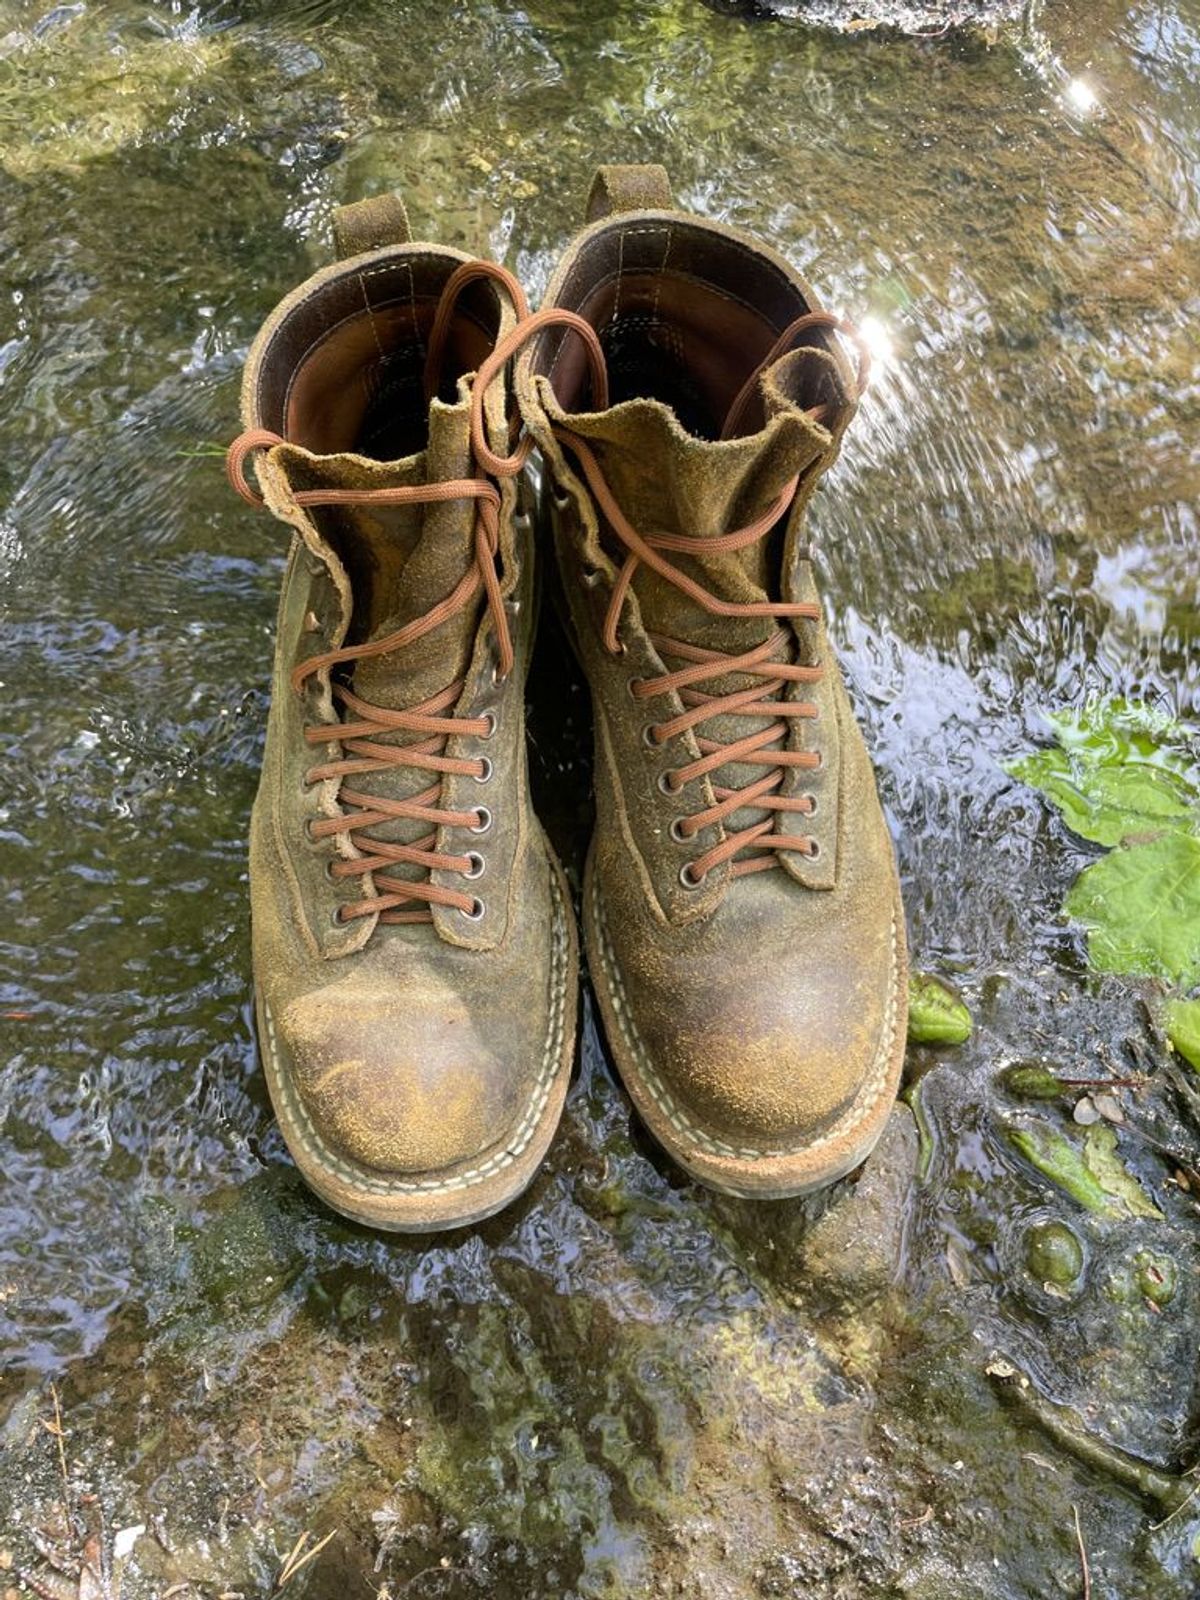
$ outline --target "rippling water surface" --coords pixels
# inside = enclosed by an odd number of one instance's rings
[[[1027,30],[916,40],[748,22],[693,0],[411,3],[0,3],[0,717],[0,1553],[49,1582],[48,1549],[74,1573],[89,1531],[126,1595],[264,1593],[301,1532],[334,1537],[288,1593],[439,1596],[698,1595],[1010,1600],[1082,1592],[1077,1511],[1096,1596],[1180,1600],[1200,1592],[1194,1507],[1170,1520],[1139,1485],[1081,1460],[985,1373],[997,1350],[1028,1374],[1038,1403],[1070,1405],[1105,1449],[1167,1476],[1194,1462],[1197,1208],[1172,1190],[1165,1223],[1087,1232],[1087,1293],[1048,1299],[1021,1265],[1025,1231],[1070,1209],[1002,1140],[1001,1066],[1038,1057],[1082,1077],[1142,1060],[1153,1047],[1134,986],[1093,980],[1058,906],[1087,854],[998,763],[1044,736],[1041,713],[1117,693],[1193,716],[1200,681],[1199,10],[1195,0],[1050,0]],[[684,1183],[633,1126],[590,1022],[562,1136],[527,1199],[480,1229],[431,1241],[388,1240],[335,1221],[299,1186],[273,1125],[249,1027],[245,833],[261,749],[282,534],[231,498],[210,447],[235,432],[239,369],[256,327],[279,296],[326,257],[332,206],[383,187],[400,188],[421,231],[510,264],[537,294],[577,220],[596,160],[663,160],[685,205],[765,234],[874,337],[881,374],[813,514],[833,630],[877,764],[900,855],[914,960],[957,981],[978,1024],[964,1051],[913,1054],[925,1132],[921,1155],[905,1111],[857,1188],[834,1203],[741,1206]],[[548,625],[533,730],[540,804],[576,870],[588,827],[587,704]],[[1175,1262],[1179,1289],[1161,1312],[1112,1291],[1144,1239]],[[1129,1159],[1158,1195],[1180,1129],[1151,1096]],[[69,1488],[46,1430],[56,1394],[63,1410]],[[148,1529],[113,1571],[113,1530]]]

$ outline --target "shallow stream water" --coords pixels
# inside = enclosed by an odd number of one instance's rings
[[[24,4],[0,0],[0,729],[0,1591],[27,1572],[57,1596],[92,1594],[82,1560],[113,1596],[266,1595],[300,1535],[333,1538],[285,1589],[312,1597],[806,1596],[818,1600],[1045,1600],[1089,1592],[1097,1600],[1187,1600],[1200,1592],[1200,1511],[1171,1497],[1196,1459],[1200,1209],[1169,1178],[1189,1137],[1164,1083],[1129,1104],[1121,1151],[1166,1216],[1102,1226],[1018,1158],[1005,1138],[1004,1066],[1036,1058],[1080,1079],[1156,1067],[1142,986],[1093,976],[1058,907],[1089,853],[998,763],[1045,737],[1040,714],[1117,693],[1193,716],[1200,687],[1200,197],[1200,4],[1195,0],[1050,0],[1024,29],[918,39],[747,20],[693,0],[503,0]],[[957,982],[977,1023],[964,1049],[910,1053],[924,1134],[904,1107],[863,1177],[822,1201],[751,1207],[685,1183],[633,1124],[587,1012],[579,1075],[548,1166],[521,1204],[478,1229],[429,1240],[386,1239],[334,1219],[300,1185],[274,1128],[249,1026],[245,834],[260,756],[283,531],[231,498],[212,447],[236,432],[239,368],[258,324],[280,295],[327,258],[333,205],[396,186],[422,232],[507,262],[537,294],[575,224],[597,160],[663,160],[685,206],[757,230],[792,257],[832,304],[870,323],[880,374],[813,515],[830,622],[874,756],[899,852],[914,961]],[[589,821],[587,699],[551,624],[541,640],[533,735],[539,803],[577,876]],[[1080,1286],[1053,1297],[1027,1271],[1028,1229],[1066,1218],[1086,1250]],[[1168,1303],[1114,1292],[1146,1249],[1173,1264]]]

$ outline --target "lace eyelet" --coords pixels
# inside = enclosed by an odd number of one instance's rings
[[[659,792],[667,796],[673,797],[678,795],[682,785],[676,785],[671,782],[672,774],[669,770],[659,774],[656,781]]]
[[[486,732],[479,736],[485,740],[489,740],[495,735],[497,727],[497,717],[495,711],[488,709],[483,714],[483,720],[488,724]]]
[[[473,834],[480,835],[489,831],[492,826],[493,820],[492,812],[485,806],[479,806],[474,809],[478,820],[473,824],[468,825],[468,831]]]
[[[819,842],[814,839],[810,839],[807,854],[809,860],[814,860],[818,859],[821,853]]]
[[[481,899],[475,897],[469,910],[460,909],[460,915],[468,921],[477,922],[481,921],[486,911],[486,906]]]
[[[814,794],[810,793],[806,793],[804,797],[808,801],[807,814],[810,817],[816,814],[818,807],[818,797]]]
[[[333,883],[340,881],[335,874],[336,858],[331,858],[324,863],[324,872],[327,880]]]
[[[480,757],[480,763],[483,770],[475,776],[475,781],[480,784],[486,784],[490,782],[494,774],[494,766],[489,757]]]
[[[591,589],[596,587],[601,582],[602,574],[599,569],[590,568],[584,569],[581,575],[581,580],[585,587]]]
[[[819,770],[824,767],[824,757],[820,750],[809,752],[816,757],[815,765],[808,770],[814,771]]]
[[[661,748],[661,743],[656,734],[654,724],[646,724],[642,730],[642,736],[643,742],[650,750],[657,750]]]
[[[627,691],[631,698],[638,699],[637,691],[644,681],[641,677],[631,677],[627,682]]]
[[[345,925],[345,920],[342,916],[342,906],[338,905],[331,914],[331,923],[337,929],[344,929]]]
[[[691,843],[695,833],[690,834],[683,831],[684,819],[673,818],[669,827],[669,833],[672,840],[681,845]]]
[[[463,877],[470,881],[480,879],[486,869],[486,863],[483,856],[479,852],[471,851],[468,855],[468,859],[471,863],[471,867],[466,871],[462,873]]]
[[[687,890],[691,892],[698,891],[702,886],[705,879],[693,877],[691,863],[686,863],[681,867],[678,875],[680,884]]]
[[[313,830],[318,819],[314,818],[307,818],[304,823],[304,830],[305,836],[309,842],[315,844],[319,842]]]

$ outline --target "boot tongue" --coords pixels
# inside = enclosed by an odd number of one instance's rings
[[[439,503],[316,508],[313,518],[347,569],[353,604],[345,643],[355,645],[383,639],[426,614],[453,590],[474,560],[475,504],[466,499]],[[376,489],[429,484],[474,476],[469,440],[469,405],[464,399],[452,406],[432,402],[426,450],[393,462],[378,462],[352,454],[316,457],[289,448],[286,460],[294,488],[335,488]],[[434,630],[401,649],[354,662],[348,684],[362,699],[389,709],[409,708],[442,690],[464,673],[472,651],[483,595]]]
[[[830,433],[806,416],[803,408],[826,402],[850,404],[837,367],[823,351],[804,348],[781,357],[761,374],[755,432],[719,442],[687,434],[669,407],[649,398],[626,401],[600,413],[566,414],[551,410],[564,427],[587,440],[618,503],[639,534],[665,532],[699,540],[713,539],[745,527],[768,510],[792,479],[816,463],[830,448]],[[642,563],[632,580],[646,630],[729,652],[748,649],[776,631],[772,618],[729,618],[708,613],[667,580]],[[745,605],[781,598],[783,519],[768,535],[738,550],[690,555],[667,550],[666,559],[719,598]],[[620,566],[625,547],[608,549]]]
[[[347,571],[352,603],[345,644],[354,645],[381,640],[428,613],[452,592],[474,560],[475,503],[467,498],[423,504],[313,508],[313,519]],[[432,402],[426,450],[394,462],[378,462],[352,454],[316,457],[289,445],[278,452],[294,489],[335,488],[379,489],[475,477],[469,440],[469,402],[463,397],[454,405]],[[467,671],[484,601],[482,588],[476,598],[438,627],[402,648],[352,662],[346,682],[353,692],[373,706],[409,710],[447,688]],[[436,775],[418,767],[399,765],[355,777],[354,788],[394,800],[409,799],[436,781]],[[374,825],[369,832],[374,838],[410,843],[429,831],[427,823],[399,820]],[[401,731],[376,736],[377,743],[410,744],[415,736]],[[398,865],[392,876],[419,877],[419,869]],[[440,714],[453,715],[453,704]]]

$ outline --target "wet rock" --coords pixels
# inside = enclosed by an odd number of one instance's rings
[[[808,1232],[802,1244],[802,1266],[812,1285],[824,1289],[844,1305],[866,1306],[888,1290],[895,1279],[908,1200],[917,1167],[918,1135],[912,1113],[905,1104],[895,1107],[882,1137],[857,1179],[840,1189],[832,1205]]]
[[[1070,1227],[1061,1222],[1044,1222],[1029,1230],[1025,1246],[1025,1259],[1028,1270],[1037,1281],[1063,1289],[1073,1286],[1082,1275],[1084,1264],[1084,1252],[1078,1237]]]

